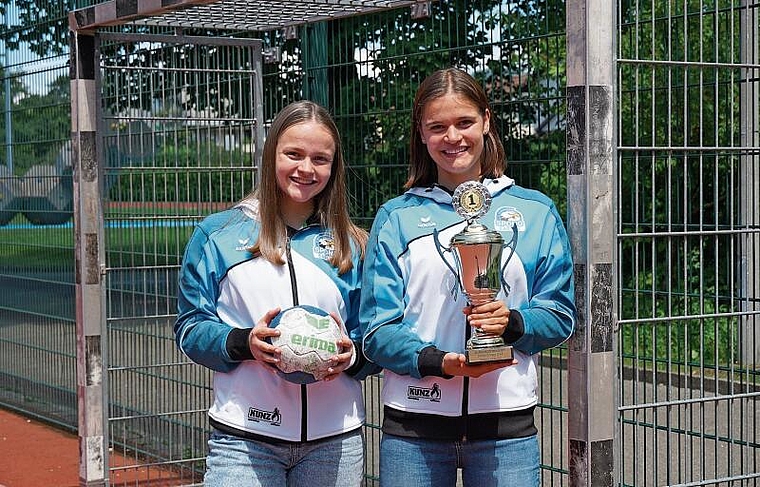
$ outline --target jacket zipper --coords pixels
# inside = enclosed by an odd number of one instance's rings
[[[469,377],[465,376],[463,378],[462,414],[463,422],[463,431],[461,441],[466,442],[468,433],[468,414],[469,392]],[[465,318],[465,345],[466,345],[471,336],[471,328]]]
[[[289,234],[286,240],[286,258],[290,277],[293,302],[293,306],[298,306],[299,304],[297,282],[291,252],[291,237]],[[307,410],[308,405],[306,384],[300,385],[301,399],[301,441],[306,442],[308,437]]]

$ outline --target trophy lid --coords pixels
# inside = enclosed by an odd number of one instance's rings
[[[461,216],[467,220],[470,224],[487,213],[491,204],[491,196],[487,188],[481,183],[477,181],[466,181],[456,187],[452,196],[452,204],[456,212]]]
[[[499,232],[490,230],[485,226],[477,223],[470,224],[462,231],[453,236],[450,243],[455,246],[460,245],[485,244],[497,244],[502,245],[504,240]]]

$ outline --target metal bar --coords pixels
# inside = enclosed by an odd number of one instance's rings
[[[749,311],[745,312],[715,313],[709,314],[675,315],[664,317],[654,317],[650,318],[642,317],[638,317],[634,319],[621,319],[617,322],[622,325],[628,324],[649,323],[655,323],[660,322],[668,324],[672,321],[691,320],[738,317],[749,316],[760,316],[760,311]]]
[[[687,67],[708,68],[717,68],[729,70],[734,69],[748,69],[755,70],[760,69],[760,64],[756,63],[722,63],[716,62],[694,61],[663,60],[649,59],[645,60],[628,58],[621,58],[616,61],[622,64],[629,64],[653,66]]]
[[[736,399],[743,399],[760,398],[760,392],[756,392],[754,393],[743,393],[727,395],[721,395],[706,397],[701,397],[689,399],[664,401],[647,403],[639,403],[631,405],[618,407],[619,411],[631,411],[639,409],[649,409],[682,405],[687,405],[711,403],[722,401],[732,401]]]
[[[13,155],[13,143],[12,114],[11,110],[12,104],[11,79],[9,67],[7,42],[3,41],[3,48],[4,94],[5,139],[6,149],[6,165],[9,175],[13,176],[14,172]],[[6,30],[10,24],[10,16],[8,11],[4,16]]]
[[[211,46],[230,46],[234,47],[243,46],[248,46],[256,48],[261,48],[263,44],[260,39],[243,38],[239,37],[209,36],[198,36],[186,35],[179,33],[171,35],[161,34],[141,34],[114,32],[100,32],[99,35],[102,39],[115,42],[151,43],[170,44],[189,44]],[[162,70],[171,69],[164,67]],[[149,67],[145,67],[142,69],[149,69]]]

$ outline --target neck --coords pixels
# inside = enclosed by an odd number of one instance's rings
[[[295,229],[301,229],[314,212],[314,206],[312,201],[304,203],[292,203],[283,205],[281,212],[281,216],[286,225]]]

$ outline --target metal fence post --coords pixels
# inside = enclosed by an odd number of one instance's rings
[[[75,253],[76,305],[78,430],[80,455],[79,468],[80,486],[107,486],[108,449],[105,395],[107,391],[103,357],[105,350],[102,339],[102,327],[104,312],[103,280],[105,275],[104,232],[97,136],[98,92],[96,78],[98,67],[96,38],[91,32],[72,32],[70,39],[71,62],[70,66],[72,130]]]
[[[567,0],[567,120],[568,226],[575,261],[577,316],[577,328],[569,343],[568,389],[569,416],[568,423],[570,486],[606,487],[614,485],[614,437],[616,417],[616,402],[615,325],[617,318],[617,290],[615,266],[616,139],[614,134],[615,100],[615,64],[614,60],[615,6],[610,0]]]
[[[741,282],[740,296],[745,304],[743,310],[746,314],[742,319],[742,332],[740,336],[741,360],[749,369],[752,364],[760,364],[760,320],[757,315],[760,310],[760,271],[757,266],[760,255],[760,236],[757,232],[747,233],[746,241],[742,248],[740,276]],[[745,147],[760,147],[760,85],[758,69],[743,68],[740,90],[741,134],[740,146]],[[760,198],[760,156],[757,152],[741,154],[741,183],[740,224],[744,229],[757,228],[760,224],[760,209],[758,205]],[[740,49],[741,63],[746,66],[760,66],[760,50],[757,46],[759,34],[758,29],[760,13],[757,8],[750,8],[750,0],[744,0],[741,12],[741,32]]]

